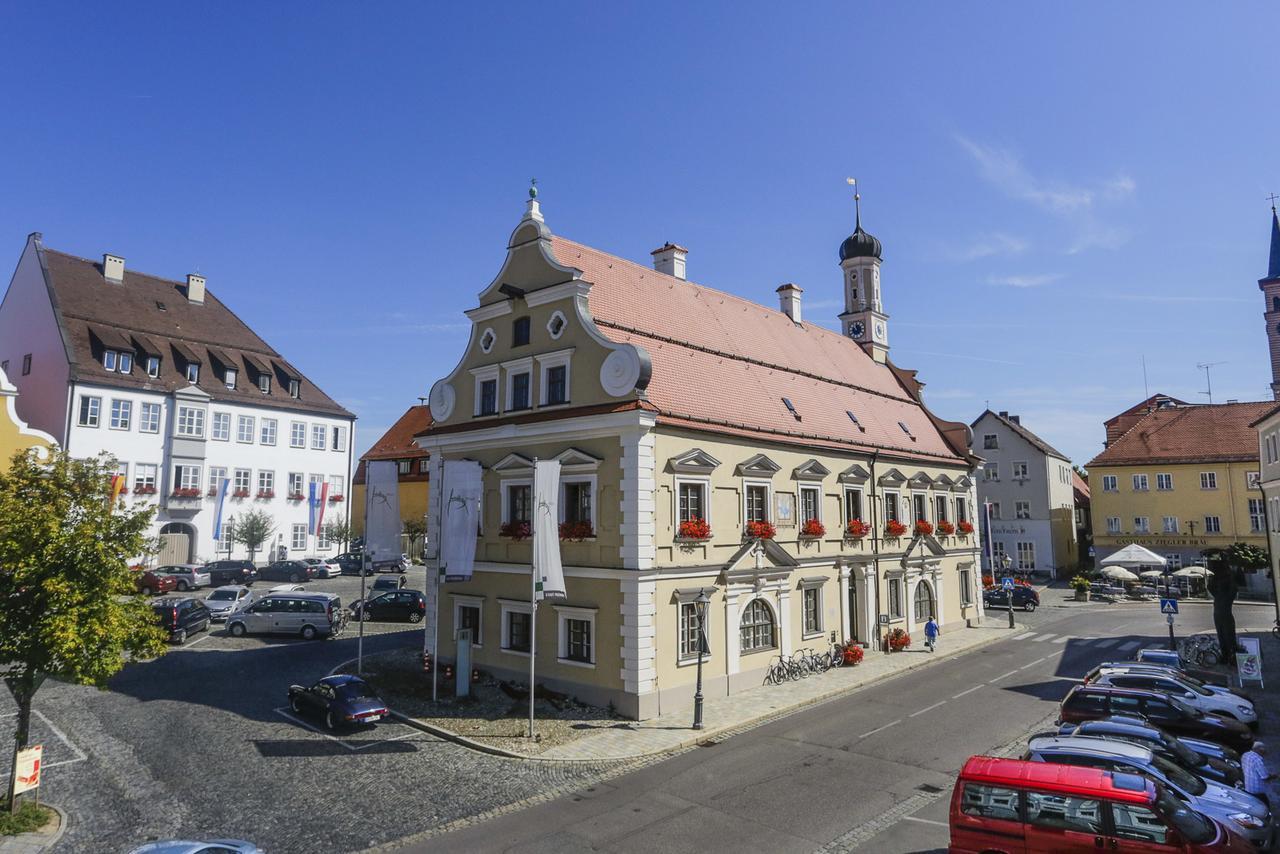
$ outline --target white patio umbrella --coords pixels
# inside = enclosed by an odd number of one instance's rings
[[[1126,567],[1131,568],[1144,567],[1163,567],[1168,564],[1165,558],[1138,544],[1132,544],[1117,551],[1100,562],[1100,567]]]
[[[1207,569],[1203,567],[1187,567],[1174,571],[1173,575],[1177,577],[1207,577],[1208,573]]]
[[[1127,582],[1135,582],[1139,580],[1138,576],[1132,572],[1120,566],[1106,566],[1101,570],[1101,574],[1116,581]]]
[[[1140,577],[1144,579],[1158,579],[1163,576],[1163,570],[1152,569],[1150,570],[1146,570],[1139,573]]]

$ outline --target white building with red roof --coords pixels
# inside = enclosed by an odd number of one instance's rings
[[[501,269],[469,312],[473,332],[458,365],[431,390],[432,426],[416,439],[431,457],[430,525],[438,532],[440,475],[445,459],[476,459],[483,466],[484,496],[474,579],[442,586],[439,631],[442,659],[450,659],[455,629],[469,627],[478,639],[472,661],[498,676],[528,678],[530,542],[519,536],[529,517],[532,460],[557,458],[563,467],[560,507],[568,602],[539,608],[536,645],[538,678],[550,687],[643,719],[693,695],[698,595],[708,594],[706,690],[715,694],[757,685],[771,658],[852,639],[876,648],[895,627],[916,634],[931,614],[946,628],[981,615],[971,440],[968,425],[940,420],[922,403],[922,383],[888,358],[888,319],[880,296],[880,242],[858,227],[840,247],[843,335],[803,320],[800,287],[778,287],[779,309],[687,280],[685,248],[668,243],[654,252],[651,268],[551,234],[535,197],[511,237]]]

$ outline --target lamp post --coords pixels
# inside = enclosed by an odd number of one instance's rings
[[[1010,630],[1015,628],[1013,609],[1013,589],[1005,590],[1008,609],[1008,622]],[[1006,576],[1010,570],[1012,563],[1011,559],[1007,554],[1001,555],[1001,563]],[[1003,584],[1003,578],[1001,583]]]
[[[707,651],[707,639],[705,631],[706,615],[710,600],[705,589],[699,593],[696,600],[698,619],[698,654],[696,670],[696,688],[694,698],[694,718],[692,726],[694,730],[703,730],[703,711],[702,672],[704,655]]]

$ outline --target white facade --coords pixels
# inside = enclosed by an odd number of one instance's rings
[[[978,475],[977,487],[980,519],[987,504],[991,505],[990,548],[996,555],[1005,554],[1012,560],[1011,568],[1050,574],[1075,564],[1079,558],[1074,548],[1074,496],[1071,462],[1064,457],[1049,453],[1029,440],[1017,429],[1016,416],[987,411],[973,425],[973,453],[983,458],[984,464]]]

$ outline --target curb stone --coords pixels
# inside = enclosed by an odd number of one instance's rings
[[[11,851],[15,854],[29,854],[50,849],[60,841],[66,829],[68,821],[67,813],[60,807],[55,804],[47,803],[39,804],[53,811],[56,815],[58,822],[58,828],[50,835],[46,835],[42,832],[27,832],[0,839],[0,854],[6,854]]]

